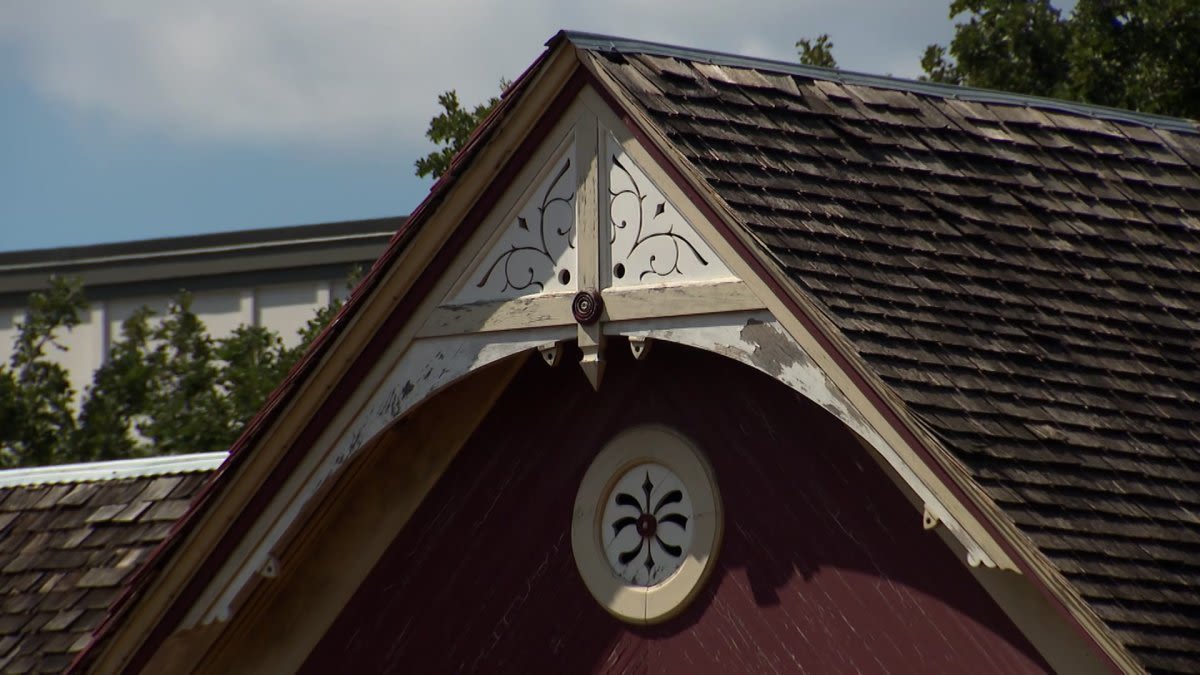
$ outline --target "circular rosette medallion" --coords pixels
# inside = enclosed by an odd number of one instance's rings
[[[583,478],[577,497],[572,528],[572,545],[578,569],[589,591],[609,612],[627,622],[644,623],[663,621],[679,612],[695,596],[712,567],[722,528],[719,498],[709,463],[685,437],[663,426],[640,426],[617,435],[597,456]]]
[[[610,566],[619,577],[637,586],[654,586],[667,578],[679,568],[690,549],[692,534],[691,524],[693,513],[691,501],[683,484],[668,468],[656,463],[648,463],[633,466],[617,481],[606,504],[601,521],[606,552]]]

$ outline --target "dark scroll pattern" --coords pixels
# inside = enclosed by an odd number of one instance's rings
[[[637,273],[639,281],[648,276],[665,277],[684,274],[679,267],[681,256],[688,255],[702,266],[708,266],[708,261],[686,237],[674,231],[674,223],[665,222],[668,217],[666,201],[658,201],[652,205],[646,203],[647,195],[634,176],[614,154],[611,158],[613,165],[628,182],[628,186],[618,190],[610,185],[609,221],[611,225],[609,245],[616,244],[617,230],[633,229],[633,240],[627,251],[613,251],[614,264],[613,273],[618,278],[623,278],[626,274]],[[650,249],[648,260],[641,270],[630,270],[627,262],[640,250]],[[629,214],[618,214],[619,209],[623,211],[630,209],[636,214],[634,218],[624,217]],[[619,261],[619,253],[625,256],[625,262]],[[653,208],[653,214],[648,214],[649,208]]]
[[[574,248],[572,234],[575,225],[574,206],[575,193],[573,185],[569,186],[571,191],[567,196],[555,196],[562,180],[572,166],[569,157],[552,179],[536,211],[536,223],[531,224],[525,216],[518,216],[516,226],[528,234],[529,243],[524,245],[512,244],[492,261],[475,286],[483,288],[494,275],[503,275],[504,284],[501,293],[510,290],[520,291],[533,288],[540,292],[544,290],[544,283],[538,278],[549,278],[560,271],[555,267],[558,253],[565,248]],[[550,273],[542,275],[535,272],[535,265],[546,265],[550,266]],[[566,213],[565,223],[554,224],[551,220]],[[564,208],[555,209],[556,204]]]

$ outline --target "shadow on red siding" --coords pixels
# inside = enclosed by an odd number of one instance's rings
[[[1041,672],[1049,668],[935,534],[923,530],[920,516],[836,418],[768,377],[725,358],[661,343],[644,362],[634,362],[621,342],[614,342],[602,391],[594,393],[570,356],[555,370],[532,358],[309,657],[306,672],[657,672]],[[570,519],[576,488],[590,461],[607,440],[627,426],[647,422],[666,423],[688,434],[705,450],[714,467],[725,507],[725,533],[716,571],[686,613],[658,627],[634,628],[610,618],[588,594],[576,572],[570,545]]]

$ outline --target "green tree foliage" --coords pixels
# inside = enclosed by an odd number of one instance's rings
[[[925,75],[918,79],[951,84],[962,84],[963,78],[956,66],[948,56],[946,48],[941,45],[929,45],[924,52],[920,63]]]
[[[286,348],[280,335],[266,327],[242,325],[229,336],[217,342],[216,356],[223,365],[216,380],[217,388],[224,393],[232,428],[238,430],[256,414],[265,400],[283,378],[308,345],[307,340],[291,350]]]
[[[227,393],[217,387],[222,368],[215,361],[217,348],[201,320],[191,311],[191,297],[185,293],[171,301],[167,314],[153,333],[155,348],[150,354],[151,376],[146,421],[138,426],[158,454],[173,454],[226,448],[232,439]]]
[[[300,331],[300,343],[284,353],[283,360],[289,363],[294,363],[301,357],[308,347],[332,322],[343,306],[343,300],[334,297],[326,305],[318,308],[313,316]],[[364,271],[361,267],[355,266],[349,273],[345,287],[348,293],[352,292],[362,278]]]
[[[62,278],[53,278],[49,291],[33,293],[30,298],[28,314],[20,326],[8,367],[0,366],[0,445],[8,450],[0,459],[0,463],[11,463],[10,455],[18,456],[20,464],[49,464],[64,461],[73,456],[70,441],[76,430],[76,422],[72,407],[73,391],[67,372],[47,354],[47,349],[65,350],[59,340],[64,332],[79,324],[81,313],[86,307],[80,283]]]
[[[77,415],[73,406],[74,393],[66,371],[51,358],[50,349],[62,350],[61,336],[78,324],[87,306],[79,281],[52,278],[49,290],[33,294],[8,365],[0,365],[0,466],[24,466],[227,449],[313,340],[342,307],[340,299],[320,308],[300,333],[300,344],[287,349],[278,333],[264,327],[240,326],[225,338],[213,339],[191,307],[191,297],[184,292],[172,300],[163,318],[143,306],[127,319],[104,364],[94,373],[91,385],[84,390]],[[347,286],[355,284],[361,272],[355,269]]]
[[[415,162],[416,174],[420,177],[439,177],[447,171],[454,156],[463,147],[473,131],[491,112],[500,101],[499,97],[494,97],[485,103],[478,104],[471,111],[461,106],[456,90],[443,92],[438,98],[438,103],[443,111],[431,119],[426,135],[429,140],[441,147]],[[502,88],[507,84],[502,81]]]
[[[813,40],[803,38],[797,41],[795,45],[798,51],[799,59],[802,64],[830,68],[837,68],[837,63],[832,53],[833,44],[828,34],[822,34]]]
[[[71,460],[84,461],[132,457],[142,454],[142,445],[135,433],[137,422],[145,418],[150,408],[150,400],[154,392],[155,370],[156,361],[151,358],[152,349],[151,340],[153,333],[150,322],[154,312],[143,306],[123,322],[121,336],[111,347],[108,358],[94,374],[92,387],[85,394],[79,417],[79,430],[73,446],[76,454]]]
[[[956,24],[956,33],[948,50],[956,62],[952,68],[946,61],[944,49],[940,54],[941,60],[935,58],[936,44],[927,48],[921,63],[933,63],[935,71],[951,74],[947,81],[974,86],[1052,97],[1068,73],[1066,55],[1069,40],[1067,24],[1048,0],[954,0],[950,6],[950,17],[969,14],[967,22]]]
[[[928,80],[1073,100],[1166,115],[1200,118],[1200,3],[1195,0],[1079,0],[1067,18],[1047,0],[954,0],[950,6],[950,18],[966,15],[966,20],[956,24],[956,33],[949,46],[929,45],[921,61]]]
[[[1080,0],[1072,16],[1072,43],[1068,55],[1070,75],[1067,91],[1074,98],[1112,106],[1200,119],[1200,3],[1194,0]]]

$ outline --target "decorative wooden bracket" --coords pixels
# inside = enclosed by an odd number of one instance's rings
[[[551,367],[555,367],[560,363],[564,348],[564,343],[561,341],[545,344],[538,347],[539,352],[545,362]]]
[[[263,577],[269,579],[273,579],[277,577],[279,573],[280,564],[276,556],[272,554],[268,556],[260,568],[258,573]]]
[[[923,526],[925,530],[932,530],[937,526],[939,519],[935,513],[930,508],[927,503],[924,508],[923,519]]]
[[[580,363],[585,375],[592,385],[594,389],[598,391],[605,366],[605,362],[603,358],[603,336],[598,343],[581,346],[583,352]]]
[[[647,355],[652,343],[651,339],[643,337],[631,336],[629,339],[629,343],[632,354],[636,360],[643,360]]]

